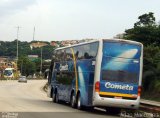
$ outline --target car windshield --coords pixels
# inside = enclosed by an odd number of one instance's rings
[[[12,73],[12,71],[10,70],[5,70],[4,75],[6,75],[10,76]]]
[[[20,78],[25,78],[23,79],[27,78],[25,76],[21,76]]]

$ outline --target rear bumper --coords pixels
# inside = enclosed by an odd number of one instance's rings
[[[135,100],[119,99],[111,98],[104,97],[100,97],[98,93],[95,93],[93,99],[93,106],[106,107],[110,107],[125,108],[138,109],[139,107],[139,105],[140,97],[139,97]]]

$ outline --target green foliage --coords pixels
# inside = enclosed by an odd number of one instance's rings
[[[45,46],[40,48],[35,48],[31,49],[30,46],[31,43],[36,43],[37,41],[28,42],[24,42],[18,41],[18,47],[19,57],[18,64],[18,68],[22,73],[23,75],[27,75],[32,74],[36,72],[40,72],[41,58],[41,48],[42,50],[42,58],[43,60],[47,59],[51,59],[52,53],[55,47],[52,47],[49,42],[43,42],[47,44],[49,44]],[[0,56],[4,56],[15,57],[16,59],[17,53],[17,40],[15,40],[10,42],[8,41],[0,41]],[[38,55],[39,59],[38,57],[37,59],[32,61],[28,59],[27,55]],[[47,67],[48,66],[43,66],[42,69],[43,73]]]
[[[154,13],[150,12],[148,14],[144,14],[138,17],[139,21],[134,24],[135,27],[150,26],[151,26],[155,25],[155,20]]]
[[[156,45],[160,45],[160,28],[156,26],[147,26],[143,27],[135,27],[131,29],[126,30],[125,38],[129,40],[134,40],[140,42],[141,42],[145,45],[147,46],[148,45],[152,45],[150,44]]]
[[[7,42],[1,41],[0,42],[0,56],[9,56],[16,57],[17,51],[17,40],[15,40],[11,42],[5,41]],[[20,56],[29,55],[39,55],[37,56],[41,57],[41,48],[33,48],[31,51],[30,44],[32,44],[28,42],[24,42],[18,41],[19,54],[19,58]],[[44,46],[42,50],[43,50],[43,59],[50,59],[52,54],[53,48],[53,47],[49,45],[49,42],[44,42],[48,44],[47,46]]]
[[[29,60],[27,56],[21,56],[20,58],[19,56],[18,63],[18,67],[20,70],[22,75],[24,75],[28,76],[29,75],[33,75],[36,71],[36,67],[35,63]]]
[[[134,28],[128,29],[125,31],[126,33],[124,37],[129,40],[134,40],[140,42],[142,42],[145,46],[150,45],[156,45],[156,46],[160,45],[160,26],[158,25],[156,25],[155,20],[154,14],[150,12],[150,13],[139,16],[139,21],[134,24]]]
[[[36,66],[36,71],[39,72],[40,72],[41,59],[39,58],[34,61],[34,62]]]

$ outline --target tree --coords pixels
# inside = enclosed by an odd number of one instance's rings
[[[134,27],[138,27],[139,25],[139,27],[146,26],[154,26],[155,24],[155,20],[154,13],[150,12],[148,14],[144,14],[138,17],[139,21],[134,24]]]
[[[28,76],[29,75],[33,75],[36,71],[36,67],[35,63],[29,60],[27,56],[21,56],[20,58],[19,56],[18,63],[18,67],[20,70],[22,75],[24,75]]]
[[[4,42],[5,41],[0,41],[0,56],[7,56],[16,57],[17,47],[17,40],[15,40],[11,42],[6,41]],[[31,43],[18,41],[19,52],[19,56],[32,55],[38,55],[40,58],[41,54],[41,49],[39,48],[35,48],[32,50],[31,51],[30,44]],[[43,59],[50,59],[53,51],[54,50],[52,46],[49,45],[49,42],[44,42],[48,44],[48,45],[43,47]]]
[[[139,21],[134,24],[134,28],[129,29],[125,30],[125,34],[124,38],[125,38],[129,40],[134,40],[140,42],[142,42],[145,46],[150,45],[151,45],[151,44],[156,46],[160,45],[160,26],[158,25],[156,25],[155,20],[154,14],[151,12],[147,13],[149,14],[144,14],[140,16],[139,17]]]

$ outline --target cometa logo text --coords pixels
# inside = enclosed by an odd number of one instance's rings
[[[119,89],[124,90],[128,90],[132,91],[133,90],[133,86],[127,85],[129,84],[125,85],[115,84],[109,82],[108,81],[105,85],[106,88]]]

